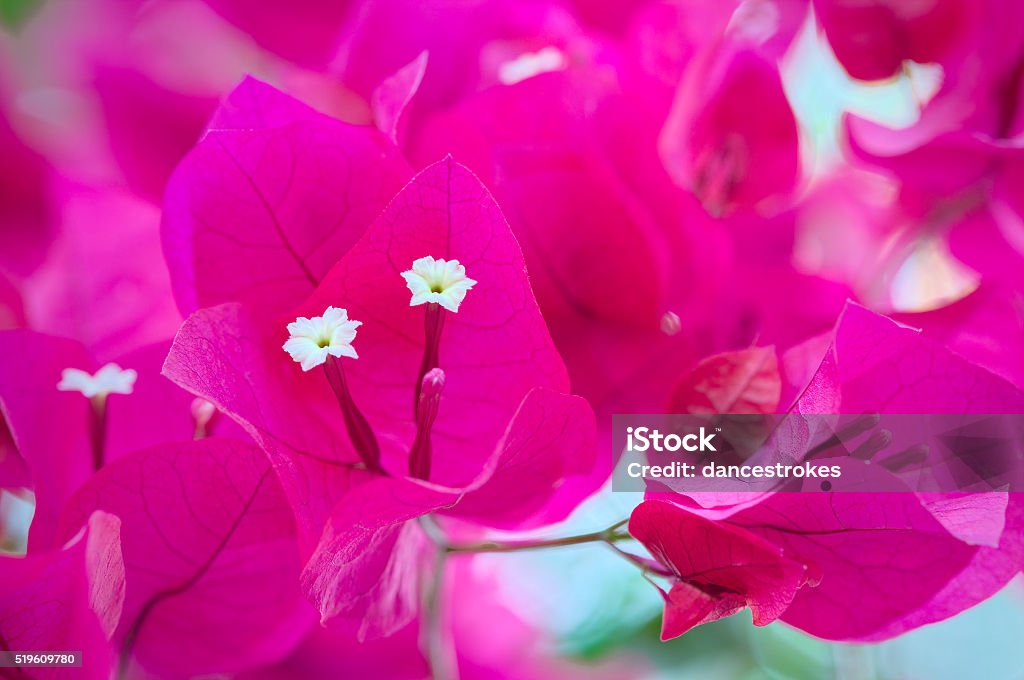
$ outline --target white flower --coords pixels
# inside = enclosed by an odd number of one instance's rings
[[[501,64],[498,71],[498,77],[501,84],[512,85],[540,74],[564,69],[567,65],[567,61],[563,53],[557,48],[553,46],[547,46],[536,52],[522,54],[513,60]]]
[[[435,259],[429,255],[413,262],[412,269],[402,273],[412,294],[410,307],[427,303],[436,303],[452,312],[457,312],[467,293],[477,282],[467,277],[465,267],[456,260]]]
[[[99,397],[105,397],[111,393],[124,394],[131,394],[137,377],[137,371],[130,369],[123,369],[115,363],[109,363],[101,367],[93,376],[85,371],[74,368],[63,369],[61,379],[57,386],[58,391],[78,391],[88,398]]]
[[[669,311],[661,316],[660,325],[661,330],[665,335],[672,336],[677,335],[682,329],[681,319],[675,312]]]
[[[355,359],[359,358],[352,344],[356,336],[356,330],[363,322],[348,319],[346,309],[333,307],[327,308],[322,316],[310,318],[300,317],[287,325],[290,337],[282,347],[295,361],[300,363],[303,371],[308,371],[324,363],[329,355],[336,357],[346,356]]]
[[[196,423],[202,426],[207,425],[217,412],[217,407],[211,402],[201,397],[197,397],[190,403],[190,411],[193,418]]]

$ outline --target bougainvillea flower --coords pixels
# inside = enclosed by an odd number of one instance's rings
[[[25,331],[7,331],[0,334],[3,350],[0,354],[0,370],[4,374],[0,384],[0,403],[14,443],[30,472],[37,505],[30,533],[29,550],[55,546],[56,521],[68,498],[93,471],[93,453],[91,449],[90,425],[93,421],[90,400],[80,393],[59,391],[57,387],[64,369],[75,368],[92,373],[96,368],[85,349],[73,342],[55,339]],[[60,414],[62,427],[54,427],[50,420],[56,414]],[[23,357],[32,355],[38,359],[27,363]]]
[[[724,223],[710,219],[689,193],[671,182],[656,151],[657,129],[667,112],[671,90],[635,73],[658,66],[632,54],[620,55],[587,48],[584,35],[566,66],[554,72],[541,72],[512,84],[496,84],[429,118],[409,141],[409,153],[418,164],[449,150],[465,160],[495,192],[525,253],[537,297],[553,335],[569,367],[575,389],[588,398],[600,414],[661,409],[673,382],[704,352],[742,346],[757,337],[774,343],[773,332],[782,328],[787,343],[830,327],[848,292],[836,285],[827,292],[810,277],[791,276],[775,258],[772,271],[748,272],[750,254],[769,260],[764,254],[762,230],[753,228],[734,239]],[[722,324],[722,304],[732,304],[734,295],[763,297],[744,301],[740,324]],[[692,332],[713,317],[717,338],[697,337]],[[801,304],[781,308],[774,302],[799,290]],[[814,322],[794,324],[788,315],[814,311]],[[821,297],[803,306],[804,293],[820,291]],[[760,323],[774,313],[783,314],[767,328]],[[791,281],[789,287],[776,293],[775,285]],[[732,276],[752,279],[733,285]],[[729,21],[730,9],[720,19],[723,26]],[[743,248],[731,255],[735,243]]]
[[[123,368],[105,385],[96,384],[105,369],[78,343],[23,330],[0,332],[0,408],[10,432],[13,446],[25,463],[37,502],[29,538],[29,552],[57,546],[56,521],[69,497],[97,468],[139,448],[163,442],[186,441],[196,435],[198,424],[191,412],[192,397],[159,374],[169,343],[154,344],[116,358],[116,365]],[[217,423],[203,432],[231,435],[229,423]],[[26,480],[5,477],[0,479],[0,488],[21,487]],[[60,427],[53,427],[54,419],[59,419]]]
[[[752,413],[752,424],[783,422],[769,441],[826,457],[840,416],[867,423],[850,466],[899,483],[889,464],[921,433],[874,431],[874,413],[1015,413],[1024,410],[1021,293],[1024,288],[1023,13],[1005,2],[850,0],[526,0],[296,0],[283,9],[232,0],[81,0],[75,3],[22,2],[0,19],[0,330],[0,649],[83,649],[91,677],[444,677],[446,665],[465,678],[631,677],[658,672],[629,654],[625,666],[592,663],[592,621],[564,591],[558,618],[521,594],[536,578],[480,580],[508,552],[591,543],[662,589],[665,638],[747,609],[756,624],[778,621],[825,640],[875,642],[956,615],[1005,587],[1024,565],[1024,504],[1016,493],[828,493],[816,481],[753,493],[712,493],[666,482],[633,512],[628,528],[650,555],[629,554],[625,522],[578,535],[504,537],[562,520],[610,476],[612,413]],[[617,574],[600,566],[575,585],[598,607],[630,593],[603,587]],[[824,39],[855,78],[893,78],[871,93],[836,70]],[[834,106],[850,106],[845,140],[819,134],[837,124]],[[600,624],[603,645],[637,620],[616,608],[616,630]],[[992,488],[990,472],[972,468],[964,488]],[[873,121],[918,114],[917,122],[897,131]],[[551,658],[580,641],[588,661]],[[777,454],[754,429],[753,448]],[[724,436],[733,457],[747,440]]]
[[[662,640],[677,637],[695,626],[731,615],[746,607],[752,609],[754,625],[765,625],[779,618],[791,603],[796,593],[808,580],[808,569],[805,564],[787,557],[782,549],[754,535],[732,527],[727,523],[706,519],[670,502],[651,500],[639,505],[631,516],[629,530],[670,573],[672,588],[665,594],[665,611],[662,629]]]
[[[693,191],[711,215],[723,215],[737,209],[770,211],[796,187],[799,170],[799,141],[795,117],[783,90],[777,64],[757,51],[750,49],[731,50],[725,49],[695,60],[685,74],[660,140],[660,149],[667,168],[675,180]],[[759,102],[759,115],[751,116],[747,103],[752,96]]]
[[[199,307],[234,301],[258,302],[270,314],[290,309],[311,292],[341,255],[347,251],[411,174],[408,167],[389,140],[377,129],[350,125],[321,114],[251,79],[243,82],[214,117],[214,126],[178,166],[167,186],[162,224],[164,245],[178,306],[188,314]]]
[[[755,347],[744,350],[717,354],[702,360],[678,382],[673,391],[666,412],[671,413],[746,414],[769,414],[778,412],[782,383],[776,351],[773,347]]]
[[[890,173],[900,184],[900,206],[912,235],[948,234],[953,254],[976,272],[1004,280],[1008,271],[1019,270],[1018,224],[1020,211],[1018,183],[1022,154],[1018,138],[1023,128],[1020,56],[1024,47],[1024,36],[1019,21],[1007,20],[1007,9],[988,3],[970,3],[967,11],[978,14],[979,22],[964,21],[951,28],[968,32],[967,45],[952,62],[944,61],[942,86],[931,100],[924,104],[918,121],[908,127],[896,130],[850,114],[847,119],[849,147],[857,159]],[[937,3],[937,8],[961,3]]]
[[[111,677],[115,656],[108,643],[121,615],[125,599],[125,575],[120,539],[120,519],[115,515],[100,511],[83,518],[82,527],[61,547],[26,557],[0,556],[0,642],[5,650],[78,651],[82,653],[82,668],[77,669],[84,677],[102,680]],[[62,670],[35,669],[31,677],[59,678]]]
[[[675,18],[678,23],[667,36],[655,36],[640,48],[639,59],[652,61],[651,48],[663,54],[651,63],[657,78],[667,55],[673,66],[667,83],[663,72],[658,78],[676,92],[658,141],[658,151],[665,166],[675,182],[692,192],[710,214],[717,216],[754,209],[764,213],[777,211],[797,182],[799,167],[796,121],[782,89],[777,61],[788,46],[808,9],[802,2],[761,0],[743,3],[721,3],[708,10],[684,7]],[[682,63],[663,44],[665,40],[682,43],[686,61]],[[739,101],[749,95],[759,102],[758,115],[752,117]]]
[[[990,596],[1014,576],[1021,557],[1022,529],[1018,496],[946,495],[778,492],[743,503],[723,493],[726,504],[710,509],[696,508],[692,501],[711,506],[704,499],[679,496],[646,501],[641,508],[656,502],[675,522],[698,526],[708,518],[729,526],[715,528],[721,532],[738,533],[747,543],[765,541],[776,550],[776,558],[759,562],[783,573],[789,560],[805,567],[808,580],[794,594],[792,582],[776,584],[775,601],[788,604],[773,615],[816,635],[832,639],[883,640],[925,623],[946,618]],[[1024,393],[1003,379],[958,356],[919,332],[851,303],[842,314],[820,366],[793,409],[802,413],[982,413],[1015,412],[1024,407]],[[735,584],[719,583],[689,563],[680,571],[679,560],[690,557],[683,544],[659,560],[677,581],[696,570],[702,577],[690,585],[714,600],[707,605],[712,618],[732,612],[745,601],[735,601]],[[640,513],[643,542],[664,549],[665,533],[654,532],[645,522],[652,509]],[[746,604],[755,607],[757,591],[745,586]],[[673,611],[674,601],[668,598],[666,622],[683,615]],[[701,620],[683,619],[690,626]],[[833,394],[824,400],[819,392]]]
[[[524,53],[534,52],[550,44],[563,49],[580,31],[575,17],[562,5],[545,1],[527,3],[493,0],[469,4],[427,3],[398,0],[394,2],[365,4],[348,22],[337,55],[331,66],[345,84],[368,100],[372,99],[374,90],[426,51],[430,56],[416,95],[415,108],[430,113],[450,105],[479,87],[495,81],[497,70],[493,54],[500,53],[504,62]]]
[[[409,306],[415,306],[431,303],[437,304],[451,312],[456,312],[467,293],[477,282],[466,275],[465,268],[456,260],[435,259],[430,255],[413,261],[411,269],[402,273],[402,277],[406,280],[406,284],[412,294]]]
[[[904,3],[885,0],[874,0],[867,2],[850,2],[846,0],[814,0],[813,4],[816,16],[837,58],[850,75],[860,80],[880,80],[896,75],[907,60],[920,63],[941,62],[953,56],[971,36],[971,30],[978,13],[973,7],[984,3],[974,3],[963,0],[941,0],[929,3]]]
[[[348,319],[346,310],[328,306],[323,315],[310,318],[300,317],[294,322],[288,324],[289,338],[282,347],[287,352],[307,371],[324,364],[328,356],[339,358],[343,356],[358,359],[358,355],[352,345],[361,322]]]
[[[652,89],[662,90],[657,96],[665,99],[662,106],[667,111],[685,69],[695,56],[720,40],[723,34],[730,25],[740,26],[746,23],[741,16],[734,19],[738,3],[728,2],[714,3],[687,2],[683,3],[644,3],[634,14],[627,34],[626,49],[637,70],[626,71],[630,77],[640,80],[650,97]],[[791,37],[791,32],[778,30],[782,14],[775,11],[783,4],[769,1],[741,3],[754,10],[748,16],[767,15],[767,21],[758,21],[770,41],[780,40],[778,48],[782,50]],[[805,8],[795,18],[806,12]]]
[[[666,216],[650,210],[625,179],[639,172],[650,179],[643,188],[668,185],[668,196],[658,195],[657,206],[687,203],[687,197],[672,186],[656,157],[643,166],[616,169],[602,149],[594,149],[598,131],[585,112],[600,107],[615,85],[601,78],[600,64],[586,64],[554,72],[542,73],[509,85],[496,85],[425,121],[421,134],[410,139],[411,154],[418,164],[447,150],[466,160],[492,186],[526,257],[534,291],[555,340],[569,368],[575,390],[588,399],[599,413],[660,408],[674,375],[694,360],[693,337],[688,331],[696,321],[695,305],[714,287],[717,246],[714,235],[705,233],[700,248],[707,260],[694,258],[685,222],[674,213]],[[636,139],[623,140],[621,149],[635,149]],[[684,319],[663,331],[662,321]],[[665,370],[648,370],[657,361]]]
[[[88,398],[100,397],[104,398],[110,394],[131,394],[138,373],[132,369],[123,369],[113,362],[103,365],[93,376],[81,369],[75,368],[67,368],[63,370],[61,379],[57,386],[57,390],[77,392]]]
[[[1021,555],[1019,513],[1016,509],[995,546],[971,544],[946,527],[956,517],[965,522],[978,522],[977,507],[964,507],[939,519],[914,494],[808,493],[776,493],[726,514],[703,518],[712,513],[683,507],[664,500],[646,500],[636,511],[638,537],[669,570],[674,590],[685,582],[687,598],[667,596],[664,635],[681,634],[689,627],[734,613],[745,605],[755,609],[755,623],[763,624],[779,618],[817,636],[840,640],[872,640],[889,638],[926,623],[946,618],[990,596],[1012,578]],[[722,545],[745,552],[693,553],[691,541],[704,530]],[[747,580],[730,581],[737,554],[755,556],[757,569],[739,570]],[[694,597],[706,609],[693,609]],[[652,526],[648,520],[668,516]]]
[[[160,446],[129,454],[102,468],[71,498],[61,520],[60,535],[73,536],[96,510],[118,517],[121,561],[101,565],[92,577],[99,584],[121,583],[91,604],[100,612],[116,609],[109,597],[118,596],[117,613],[108,632],[121,674],[137,669],[160,676],[237,671],[281,658],[304,636],[313,615],[298,587],[299,554],[293,515],[264,453],[253,445],[225,439],[208,439],[184,444]]]
[[[954,537],[912,494],[838,494],[776,494],[767,502],[742,512],[732,520],[780,546],[791,556],[809,565],[820,581],[816,587],[802,589],[782,619],[818,636],[834,639],[866,639],[890,637],[902,630],[887,631],[904,616],[917,615],[956,578],[959,587],[958,609],[964,609],[980,599],[975,589],[981,584],[990,595],[992,585],[984,573],[965,571],[978,548]]]
[[[887,172],[900,183],[899,199],[892,208],[890,221],[901,230],[900,239],[911,248],[917,242],[927,243],[929,239],[936,239],[969,271],[998,285],[1019,288],[1023,248],[1020,243],[1019,228],[1022,205],[1019,189],[1020,168],[1024,166],[1024,155],[1017,141],[993,137],[991,133],[958,128],[951,131],[933,128],[928,109],[914,132],[893,130],[849,116],[848,125],[851,148],[858,158]],[[917,133],[922,133],[921,139],[908,143]]]
[[[492,197],[470,172],[449,158],[425,169],[402,191],[290,318],[269,320],[238,305],[224,305],[193,314],[179,333],[165,364],[165,374],[238,420],[270,455],[295,509],[311,558],[304,572],[305,586],[326,620],[341,614],[363,618],[362,634],[393,631],[407,623],[415,610],[415,564],[427,540],[410,520],[444,508],[487,526],[509,528],[557,519],[544,511],[551,494],[565,479],[590,470],[593,417],[585,402],[569,395],[565,370],[546,330],[526,278],[521,253]],[[333,305],[344,305],[349,316],[362,322],[356,342],[358,358],[329,358],[320,371],[305,372],[281,348],[286,323],[298,317],[314,318]],[[410,307],[411,294],[401,274],[426,255],[458,262],[477,281],[453,313],[436,303]],[[435,380],[434,367],[443,370],[444,380]],[[509,504],[509,494],[523,501]]]

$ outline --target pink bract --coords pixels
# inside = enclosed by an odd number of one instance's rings
[[[314,289],[339,258],[353,245],[409,175],[407,166],[383,134],[373,129],[346,124],[316,112],[278,92],[266,93],[261,82],[245,81],[214,119],[214,126],[177,168],[166,189],[162,226],[164,246],[179,307],[187,314],[198,308],[233,301],[258,302],[269,314],[289,310]]]
[[[344,614],[363,619],[363,634],[391,632],[406,624],[415,611],[416,569],[425,539],[410,519],[444,509],[489,526],[512,527],[560,518],[544,514],[545,501],[565,479],[590,470],[593,417],[584,401],[561,393],[569,388],[565,370],[544,325],[526,278],[521,253],[492,197],[469,171],[448,158],[427,168],[412,180],[292,316],[316,316],[330,305],[344,305],[351,318],[363,321],[356,343],[360,359],[345,362],[346,381],[381,445],[383,468],[395,478],[379,478],[353,465],[358,460],[332,393],[320,372],[303,373],[280,348],[286,318],[271,323],[258,321],[245,307],[222,306],[198,312],[184,324],[163,371],[178,383],[217,404],[247,429],[269,454],[292,501],[310,555],[303,581],[325,620]],[[438,361],[447,376],[431,438],[436,453],[429,482],[403,478],[415,429],[413,400],[424,341],[422,308],[409,307],[409,293],[399,273],[426,254],[459,260],[477,282],[456,314],[445,317]],[[510,493],[525,502],[512,505],[497,501]],[[371,583],[378,596],[365,597]]]
[[[778,617],[817,636],[840,640],[876,640],[889,638],[917,626],[946,618],[990,596],[1013,576],[1020,557],[1022,537],[1017,495],[942,495],[842,493],[838,494],[782,492],[753,497],[697,494],[692,498],[658,495],[644,502],[633,514],[631,531],[669,571],[673,586],[666,598],[665,636],[676,635],[697,624],[720,618],[747,606],[754,611],[754,622],[764,624]],[[885,413],[981,413],[1014,411],[1024,406],[1024,394],[1003,379],[958,356],[914,330],[851,303],[840,318],[817,373],[807,381],[793,413],[859,413],[880,408]],[[736,554],[757,555],[758,570],[743,570],[736,576],[726,568],[737,563]],[[686,546],[696,543],[721,547],[698,554]],[[710,537],[698,541],[690,534]]]
[[[120,517],[120,549],[123,562],[101,565],[95,578],[102,583],[120,578],[117,626],[108,633],[123,670],[138,665],[150,672],[165,674],[230,672],[272,661],[286,653],[303,635],[312,615],[298,588],[299,553],[292,513],[265,456],[253,445],[228,440],[214,439],[179,445],[166,445],[137,452],[113,462],[95,475],[72,497],[61,521],[61,534],[69,537],[96,510]],[[114,606],[101,598],[93,605],[103,611]],[[186,658],[180,652],[184,647],[191,651]]]

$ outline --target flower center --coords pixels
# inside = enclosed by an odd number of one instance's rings
[[[347,309],[332,307],[327,308],[322,316],[300,317],[288,325],[289,338],[282,347],[296,362],[300,363],[303,371],[308,371],[324,363],[329,356],[340,357],[345,356],[356,359],[358,355],[352,345],[361,322],[348,319]]]
[[[431,255],[414,260],[411,269],[401,273],[412,295],[410,307],[430,303],[435,303],[456,314],[467,293],[477,282],[467,277],[465,267],[457,260],[434,259]]]
[[[696,173],[693,190],[711,216],[719,217],[729,212],[732,207],[737,188],[748,172],[748,148],[740,136],[732,134],[725,137],[719,146],[705,149],[695,160]]]

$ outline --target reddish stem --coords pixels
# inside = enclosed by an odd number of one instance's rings
[[[98,395],[90,398],[90,441],[93,459],[94,470],[100,470],[104,463],[107,422],[106,395]]]
[[[382,474],[385,474],[380,462],[380,448],[374,433],[369,423],[355,404],[347,385],[341,363],[337,358],[330,355],[324,365],[325,373],[341,409],[348,434],[360,458],[369,470]]]
[[[438,303],[428,303],[425,314],[424,320],[425,342],[424,351],[415,385],[414,404],[414,416],[418,416],[423,378],[430,370],[439,366],[439,353],[440,341],[444,323],[444,310]]]

